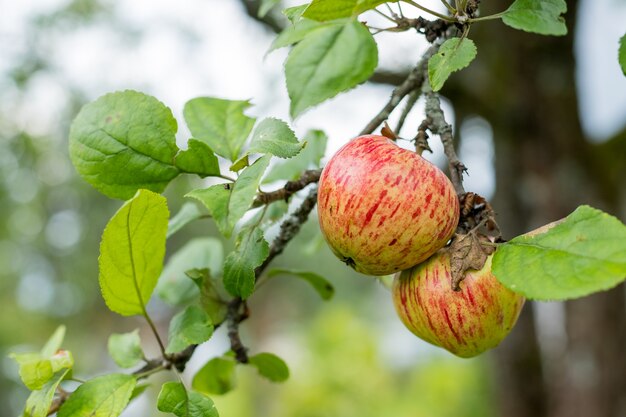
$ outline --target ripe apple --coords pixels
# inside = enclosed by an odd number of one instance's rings
[[[492,254],[480,271],[469,270],[460,285],[461,291],[452,291],[451,280],[450,255],[445,250],[441,250],[425,262],[396,275],[392,288],[393,303],[401,320],[410,331],[427,342],[444,348],[458,356],[466,358],[472,357],[498,345],[512,329],[518,317],[525,300],[522,296],[504,287],[491,272]]]
[[[454,232],[459,221],[459,202],[452,183],[441,170],[414,152],[400,148],[394,142],[383,136],[367,135],[355,138],[343,147],[333,156],[324,169],[319,182],[318,199],[318,214],[321,231],[333,252],[343,261],[359,272],[370,275],[387,275],[409,268],[423,261],[445,245]]]

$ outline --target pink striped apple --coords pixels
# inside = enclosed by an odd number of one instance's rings
[[[445,245],[454,232],[459,221],[459,202],[453,186],[442,171],[416,153],[399,147],[385,136],[367,135],[355,138],[343,147],[333,156],[324,169],[319,182],[318,201],[318,213],[321,230],[332,251],[343,261],[359,272],[370,275],[388,275],[413,266],[423,261]]]
[[[469,270],[460,285],[461,291],[453,291],[451,287],[450,255],[443,249],[423,263],[396,275],[392,289],[393,302],[401,320],[409,330],[420,338],[434,345],[442,347],[458,356],[466,358],[472,357],[498,345],[511,330],[516,322],[524,302],[524,297],[504,287],[491,272],[491,262],[493,255],[489,256],[483,268],[479,271]]]

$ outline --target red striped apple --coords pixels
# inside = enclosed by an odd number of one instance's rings
[[[524,297],[504,287],[491,272],[491,262],[493,255],[489,256],[482,270],[469,270],[460,284],[460,292],[451,289],[451,276],[450,257],[446,250],[442,250],[423,263],[396,275],[392,289],[393,302],[400,319],[410,331],[422,339],[434,345],[442,347],[458,356],[466,358],[475,356],[498,345],[512,329],[524,303]]]
[[[459,218],[459,203],[453,185],[442,171],[416,153],[399,147],[394,142],[383,136],[367,135],[355,138],[343,147],[333,156],[324,169],[319,182],[318,201],[318,213],[321,230],[332,251],[343,261],[359,272],[370,275],[388,275],[413,266],[423,261],[445,245],[455,231]]]

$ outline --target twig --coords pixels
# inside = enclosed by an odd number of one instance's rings
[[[403,109],[399,119],[396,127],[395,132],[399,135],[401,134],[401,130],[405,122],[408,115],[415,105],[420,95],[418,90],[413,90],[408,96],[408,98],[404,108]]]
[[[428,59],[436,53],[439,48],[439,44],[435,44],[427,50],[416,65],[411,71],[405,81],[394,89],[390,99],[380,112],[374,117],[360,133],[360,135],[370,134],[384,121],[388,118],[391,113],[400,103],[404,97],[412,91],[420,88],[424,82]]]
[[[431,132],[440,136],[448,162],[451,180],[458,196],[464,195],[465,191],[462,182],[463,173],[468,170],[459,159],[455,150],[452,129],[451,125],[446,122],[441,106],[439,95],[433,91],[428,83],[424,83],[423,92],[426,98],[425,111],[429,128]]]
[[[310,170],[304,171],[300,178],[297,180],[287,182],[284,187],[278,190],[270,192],[258,194],[253,203],[252,207],[254,208],[269,204],[273,202],[282,200],[287,201],[292,195],[301,190],[310,184],[318,182],[321,175],[321,169],[316,170]]]

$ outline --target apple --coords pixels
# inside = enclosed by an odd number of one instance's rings
[[[396,275],[392,287],[392,296],[395,308],[401,320],[409,330],[420,338],[432,344],[443,348],[458,356],[466,358],[472,357],[498,345],[508,334],[516,322],[525,300],[524,297],[504,287],[491,272],[491,262],[493,255],[489,256],[482,269],[468,271],[460,285],[460,292],[451,289],[451,277],[450,256],[447,250],[441,250],[425,262]]]
[[[330,160],[324,169],[319,182],[318,197],[318,214],[321,231],[331,249],[337,257],[359,272],[370,275],[388,275],[411,267],[423,261],[445,245],[455,231],[459,218],[459,202],[452,183],[441,170],[414,152],[401,148],[385,136],[368,135],[355,138],[339,150]]]

